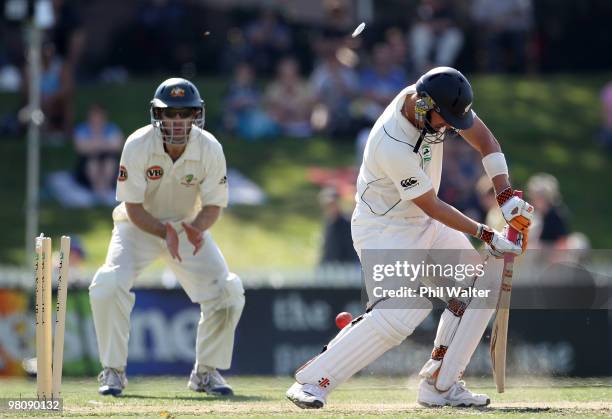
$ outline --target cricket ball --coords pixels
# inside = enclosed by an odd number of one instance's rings
[[[349,324],[353,319],[351,314],[347,312],[342,312],[337,315],[335,320],[336,322],[337,327],[341,330]]]

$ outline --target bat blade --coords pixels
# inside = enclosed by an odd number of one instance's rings
[[[510,291],[502,291],[492,331],[490,349],[492,364],[493,375],[498,393],[503,393],[505,390],[505,380],[506,360],[507,338],[509,315]]]
[[[492,330],[490,345],[490,352],[494,379],[498,393],[503,393],[505,389],[506,356],[507,350],[507,337],[509,317],[509,313],[512,285],[514,255],[509,254],[505,254],[500,293],[497,306],[495,319]],[[518,232],[511,227],[508,231],[508,239],[514,242],[517,240]],[[522,191],[515,191],[515,196],[522,197]]]

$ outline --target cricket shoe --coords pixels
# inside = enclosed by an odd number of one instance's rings
[[[112,368],[104,368],[102,372],[98,376],[98,380],[100,384],[99,391],[100,395],[108,395],[117,396],[121,394],[123,389],[125,388],[128,382],[125,372]]]
[[[490,399],[487,395],[483,394],[474,393],[467,389],[464,381],[458,381],[453,384],[450,389],[444,392],[438,391],[433,384],[424,379],[419,383],[419,388],[417,401],[420,405],[428,407],[440,407],[444,406],[465,407],[481,407],[489,405]]]
[[[286,397],[296,405],[303,409],[318,409],[324,407],[326,400],[326,391],[316,385],[310,384],[301,384],[296,382],[286,391]]]
[[[205,392],[208,394],[222,396],[233,396],[234,394],[232,387],[228,384],[218,371],[217,369],[210,369],[205,372],[198,372],[195,368],[191,373],[188,384],[188,388],[197,392]]]

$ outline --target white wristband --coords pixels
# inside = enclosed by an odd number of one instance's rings
[[[483,165],[486,173],[491,180],[496,176],[504,174],[507,175],[509,174],[507,164],[503,153],[499,152],[495,152],[485,156],[482,160]]]

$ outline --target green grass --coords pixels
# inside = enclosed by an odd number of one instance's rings
[[[612,211],[612,196],[605,190],[607,170],[611,165],[612,159],[594,144],[593,139],[600,121],[599,89],[611,76],[604,74],[592,76],[545,76],[533,79],[499,76],[474,77],[473,83],[476,96],[475,108],[499,139],[509,161],[514,184],[520,188],[531,174],[541,171],[551,172],[559,178],[563,195],[572,215],[572,228],[587,233],[595,248],[612,248],[612,224],[603,222]],[[207,116],[212,128],[224,145],[229,165],[237,168],[263,187],[270,198],[266,205],[259,207],[235,207],[228,210],[212,231],[233,270],[246,270],[260,268],[298,268],[314,266],[318,258],[321,228],[320,213],[316,199],[317,189],[306,180],[306,169],[312,165],[331,167],[353,164],[354,150],[352,144],[338,144],[319,137],[308,141],[283,139],[258,143],[247,143],[221,133],[213,127],[221,115],[221,100],[225,86],[224,79],[204,79],[196,81],[207,102]],[[3,192],[4,203],[0,208],[3,230],[0,240],[0,264],[22,264],[27,260],[24,253],[25,139],[1,139],[0,144],[0,187]],[[127,134],[148,122],[148,103],[159,79],[135,79],[124,85],[90,85],[79,88],[76,101],[77,120],[83,120],[89,102],[94,100],[109,107],[111,116]],[[112,224],[109,209],[66,210],[47,200],[42,201],[40,230],[53,236],[69,233],[81,235],[89,255],[87,266],[94,267],[103,262]],[[60,148],[42,147],[42,173],[74,167],[74,156],[70,144]],[[18,97],[2,94],[0,98],[0,114],[16,106]]]
[[[117,398],[100,396],[96,393],[97,385],[93,378],[83,380],[65,379],[62,388],[64,403],[63,417],[158,417],[166,418],[209,417],[366,417],[373,418],[381,416],[390,417],[448,418],[459,417],[528,418],[526,417],[555,418],[560,416],[583,417],[609,417],[612,413],[612,383],[598,380],[538,379],[519,379],[509,380],[510,386],[504,394],[497,394],[491,386],[491,380],[471,380],[471,389],[489,394],[492,398],[492,405],[482,409],[449,408],[433,409],[421,407],[415,403],[418,382],[414,379],[358,377],[353,379],[332,393],[325,408],[321,410],[301,410],[285,399],[284,392],[291,383],[290,378],[252,377],[230,377],[236,394],[233,398],[220,398],[194,393],[186,389],[186,377],[145,378],[137,377],[130,380],[123,396]],[[35,381],[22,379],[0,380],[0,398],[35,397]]]

